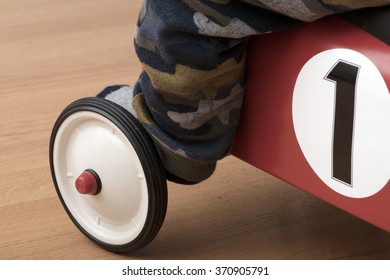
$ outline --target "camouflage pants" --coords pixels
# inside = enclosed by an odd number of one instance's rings
[[[278,31],[320,18],[326,15],[371,6],[387,5],[390,1],[310,0],[241,0],[146,0],[139,15],[135,39],[136,52],[143,66],[143,70],[134,88],[132,105],[139,119],[151,134],[158,148],[168,174],[186,181],[196,183],[207,178],[213,173],[217,161],[228,154],[238,121],[244,88],[245,50],[248,37],[253,35]]]

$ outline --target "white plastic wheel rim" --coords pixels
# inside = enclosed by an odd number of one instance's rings
[[[92,236],[98,240],[113,245],[121,245],[129,243],[139,235],[143,228],[146,220],[148,209],[148,197],[147,186],[142,166],[133,147],[127,138],[117,126],[106,118],[96,113],[87,111],[83,111],[72,114],[64,120],[57,132],[53,149],[53,163],[58,189],[67,208],[78,224]],[[85,169],[92,169],[98,174],[102,184],[101,192],[96,195],[82,195],[75,189],[75,180]]]

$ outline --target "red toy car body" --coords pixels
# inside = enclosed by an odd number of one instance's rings
[[[385,230],[390,232],[390,95],[388,89],[390,85],[390,9],[360,11],[346,16],[332,16],[291,30],[255,37],[249,44],[247,58],[248,63],[246,93],[239,127],[232,152],[235,156],[308,192],[321,199]]]

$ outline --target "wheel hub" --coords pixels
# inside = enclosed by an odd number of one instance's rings
[[[97,173],[92,170],[86,170],[81,174],[79,176],[75,182],[75,186],[77,190],[80,194],[87,195],[96,195],[100,190],[100,181],[98,177]]]

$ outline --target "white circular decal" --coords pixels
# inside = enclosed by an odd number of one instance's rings
[[[347,197],[360,198],[368,197],[377,193],[388,183],[390,176],[390,95],[386,84],[378,68],[365,56],[355,51],[347,49],[331,49],[318,54],[309,60],[304,66],[299,74],[295,85],[293,99],[293,120],[296,136],[303,154],[314,171],[324,183],[335,191]]]

